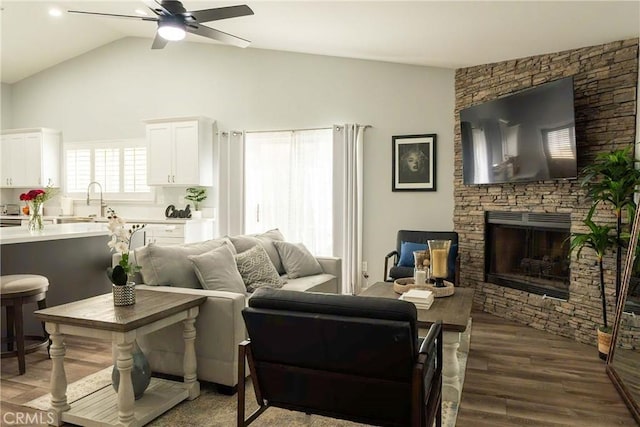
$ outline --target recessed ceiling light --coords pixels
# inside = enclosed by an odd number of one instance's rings
[[[139,15],[148,16],[148,14],[145,10],[141,9],[135,9],[135,13]]]
[[[53,7],[55,8],[50,8],[48,13],[50,14],[48,15],[55,17],[59,17],[62,15],[62,11],[60,9]]]

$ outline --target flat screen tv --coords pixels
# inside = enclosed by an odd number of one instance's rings
[[[573,78],[567,77],[461,110],[460,115],[463,169],[464,184],[484,184],[566,179],[577,178],[577,166],[575,129]]]

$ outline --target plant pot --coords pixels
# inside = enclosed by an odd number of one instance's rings
[[[192,211],[191,214],[191,219],[201,219],[202,217],[202,211]]]
[[[611,332],[603,332],[599,327],[597,331],[598,341],[598,351],[600,359],[606,360],[608,355],[611,343],[612,337]]]
[[[129,306],[135,304],[135,282],[128,281],[125,285],[121,285],[121,286],[113,284],[112,287],[114,306]]]

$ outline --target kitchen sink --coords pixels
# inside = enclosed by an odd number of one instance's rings
[[[57,217],[54,221],[54,223],[59,224],[75,223],[88,222],[96,222],[96,218],[95,217],[85,216],[71,216],[69,217]]]

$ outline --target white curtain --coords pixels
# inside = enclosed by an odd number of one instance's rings
[[[245,199],[244,233],[258,233],[278,227],[288,241],[301,242],[315,255],[324,256],[333,255],[332,227],[332,128],[319,129],[272,132],[247,132],[245,138],[244,171],[245,185],[244,189]]]
[[[243,176],[242,172],[243,138],[243,131],[220,131],[219,139],[214,156],[214,167],[219,170],[212,191],[212,197],[217,208],[217,232],[215,236],[233,235],[242,234],[242,216],[237,213],[242,212],[243,204]]]
[[[334,211],[335,218],[334,225],[334,240],[336,244],[334,250],[342,259],[342,293],[353,294],[359,293],[362,282],[362,244],[363,212],[363,159],[364,133],[366,126],[354,124],[346,124],[344,125],[334,125],[334,195],[337,205]]]

